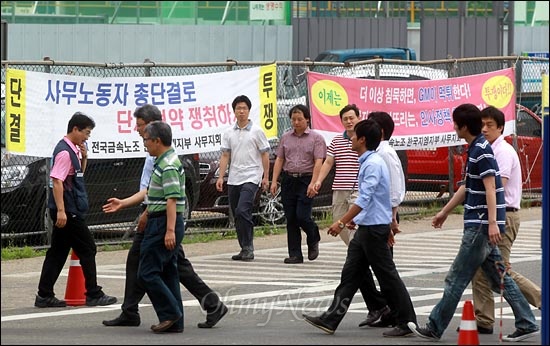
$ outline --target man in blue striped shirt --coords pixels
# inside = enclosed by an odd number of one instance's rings
[[[440,228],[451,211],[464,201],[464,232],[459,251],[446,277],[443,297],[432,311],[425,327],[419,327],[413,322],[409,322],[409,327],[416,335],[426,339],[439,340],[453,317],[462,294],[472,279],[477,269],[481,266],[494,291],[499,293],[502,274],[504,282],[504,297],[514,311],[516,331],[504,337],[503,341],[520,341],[539,333],[539,328],[528,303],[516,284],[506,271],[500,251],[497,245],[505,231],[505,209],[504,190],[501,180],[499,169],[490,144],[481,132],[482,126],[481,110],[473,104],[462,104],[453,111],[454,128],[458,137],[466,140],[469,145],[465,181],[452,198],[432,220],[432,227]]]

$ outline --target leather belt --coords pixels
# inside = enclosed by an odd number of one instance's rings
[[[506,212],[517,212],[519,209],[512,207],[506,207]]]
[[[296,172],[298,173],[287,172],[285,171],[284,173],[289,176],[296,178],[303,177],[307,177],[312,176],[312,174],[311,172],[301,173]]]

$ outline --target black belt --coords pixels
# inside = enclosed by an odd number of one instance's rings
[[[517,212],[519,209],[512,207],[506,207],[506,212]]]
[[[312,174],[311,172],[301,173],[297,173],[287,172],[285,171],[284,173],[289,176],[296,178],[303,177],[307,177],[312,176]]]
[[[148,218],[156,218],[164,216],[166,216],[166,211],[158,211],[154,212],[149,212],[148,214]]]

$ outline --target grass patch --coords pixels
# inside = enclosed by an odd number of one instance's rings
[[[35,257],[44,256],[47,250],[43,249],[37,250],[27,246],[23,247],[12,247],[2,248],[1,255],[1,259],[2,261],[6,260],[10,260],[26,258],[31,258]]]

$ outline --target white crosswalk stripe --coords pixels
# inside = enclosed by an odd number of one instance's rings
[[[292,265],[283,264],[282,260],[288,255],[286,247],[255,251],[255,259],[251,262],[232,261],[230,253],[199,257],[190,259],[196,271],[202,279],[219,292],[226,303],[235,308],[250,307],[257,304],[260,299],[274,309],[297,310],[309,306],[318,311],[323,311],[330,303],[334,291],[340,280],[340,274],[346,255],[347,248],[342,241],[320,243],[320,257],[312,262],[305,260],[304,264]],[[462,236],[462,229],[452,229],[410,234],[402,233],[397,236],[397,243],[394,252],[394,260],[401,277],[407,284],[407,279],[414,279],[429,274],[438,275],[433,283],[438,285],[430,288],[406,285],[418,315],[427,315],[441,297],[444,277],[456,255]],[[512,264],[527,261],[540,261],[542,257],[541,253],[540,238],[541,225],[540,221],[522,221],[520,232],[514,244],[511,258]],[[349,313],[366,313],[366,308],[359,292],[350,307]],[[505,302],[503,318],[513,319],[512,311]],[[495,300],[498,316],[500,315],[500,296],[495,295]],[[462,300],[472,299],[469,287],[464,293]],[[460,315],[462,303],[455,314]],[[303,251],[307,254],[307,249],[304,245]],[[231,294],[224,294],[225,290]]]

